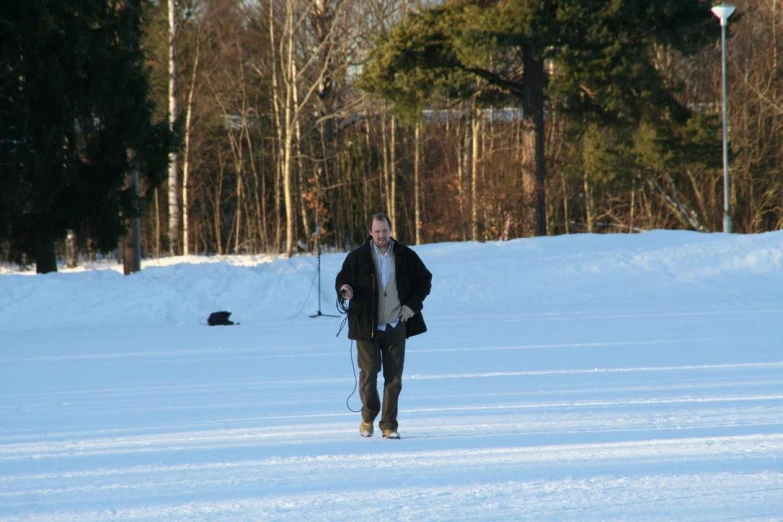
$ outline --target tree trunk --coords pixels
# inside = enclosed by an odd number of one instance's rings
[[[129,275],[141,271],[141,259],[139,254],[138,241],[139,237],[138,224],[138,218],[130,218],[128,225],[128,231],[122,239],[123,257],[123,271],[124,275]]]
[[[568,182],[567,184],[565,173],[562,168],[560,171],[560,178],[562,187],[563,209],[563,222],[565,234],[570,234],[570,209],[568,193]]]
[[[371,213],[370,210],[370,193],[368,181],[366,179],[363,183],[363,196],[361,199],[363,207],[363,212],[360,221],[360,230],[362,234],[362,238],[367,237],[370,225],[366,223]],[[367,151],[372,150],[371,124],[370,123],[369,118],[365,118],[365,146]],[[382,125],[382,134],[384,133]],[[385,150],[383,150],[383,154],[385,154]]]
[[[161,249],[161,232],[160,199],[160,194],[158,188],[155,188],[154,194],[155,206],[155,255],[156,259],[160,259]]]
[[[629,228],[628,232],[632,234],[635,230],[635,205],[636,207],[635,200],[635,195],[636,191],[635,187],[636,183],[635,182],[635,177],[631,187],[630,196]]]
[[[127,179],[127,184],[130,188],[133,196],[133,209],[132,214],[128,220],[129,230],[124,237],[123,246],[124,250],[123,255],[124,275],[128,275],[137,272],[141,270],[141,248],[140,243],[141,239],[140,224],[139,191],[139,174],[138,169],[134,167],[132,173]]]
[[[469,144],[472,128],[472,112],[468,111],[467,120],[464,127],[464,136],[461,143],[458,176],[459,220],[463,242],[468,240],[468,225],[465,213],[466,192],[465,183],[470,168],[469,164],[470,160],[470,149]]]
[[[288,1],[286,16],[286,52],[284,76],[285,92],[283,115],[284,148],[283,153],[283,187],[286,222],[286,240],[285,257],[290,258],[293,252],[294,234],[294,207],[292,182],[293,170],[292,166],[293,132],[293,122],[296,117],[296,109],[293,98],[293,82],[297,80],[294,65],[294,40],[293,36],[294,30],[294,16],[292,3]]]
[[[303,163],[302,163],[300,151],[298,147],[301,143],[298,127],[297,130],[297,138],[295,141],[295,148],[294,152],[297,158],[297,178],[300,197],[298,198],[299,206],[300,218],[302,222],[302,230],[309,244],[310,236],[316,231],[311,229],[310,224],[315,221],[310,219],[308,215],[308,199],[304,197],[306,193],[310,192],[308,181],[305,176]]]
[[[282,193],[283,177],[282,157],[278,155],[277,165],[275,167],[274,171],[275,175],[274,192],[274,224],[275,228],[274,247],[274,252],[279,253],[282,248],[282,217],[281,212],[283,197]],[[281,142],[280,148],[282,148],[282,144]]]
[[[778,47],[777,40],[778,42],[777,27],[777,12],[778,14],[777,4],[778,0],[771,0],[772,8],[771,7],[772,17],[772,22],[771,26],[772,34],[772,40],[771,47],[773,55],[772,72],[771,77],[777,78],[778,66]]]
[[[302,138],[300,118],[298,117],[299,95],[297,85],[297,73],[296,62],[292,63],[293,70],[291,87],[293,92],[293,105],[296,109],[294,116],[294,130],[295,134],[294,147],[293,151],[296,157],[296,164],[299,183],[299,193],[300,209],[303,229],[305,237],[309,237],[310,231],[309,225],[310,221],[307,214],[307,200],[303,197],[307,189],[307,180],[305,179],[304,166],[302,160],[301,147],[303,142]]]
[[[523,105],[532,116],[534,127],[535,151],[535,173],[534,206],[535,236],[543,236],[547,235],[546,204],[546,169],[545,146],[546,135],[545,122],[545,99],[544,90],[547,77],[543,59],[537,57],[531,45],[527,44],[523,46],[523,64],[524,68],[523,83],[526,87]]]
[[[546,138],[544,108],[542,103],[535,115],[535,166],[536,178],[534,202],[535,218],[535,232],[537,236],[547,236],[546,201],[546,173],[545,142]]]
[[[266,220],[266,213],[262,201],[265,201],[266,193],[265,178],[259,175],[255,156],[253,142],[249,131],[249,127],[247,124],[243,129],[246,146],[248,147],[249,164],[253,178],[253,188],[252,192],[253,198],[252,202],[254,207],[256,227],[258,228],[256,237],[263,249],[267,249]],[[251,243],[255,245],[255,240]],[[254,251],[259,250],[254,247]],[[248,220],[252,219],[249,215]]]
[[[219,255],[223,255],[222,230],[222,205],[224,173],[225,165],[221,164],[219,168],[218,181],[214,196],[213,213],[212,223],[215,236],[216,254]]]
[[[381,190],[381,203],[386,206],[385,211],[389,214],[391,188],[390,183],[389,150],[386,131],[386,116],[387,112],[384,106],[384,110],[381,116],[381,121],[382,161],[382,179],[380,184]]]
[[[274,249],[277,254],[281,248],[281,221],[280,217],[281,199],[281,185],[283,177],[283,120],[280,84],[278,77],[278,66],[280,58],[277,53],[277,46],[274,29],[274,2],[269,2],[269,28],[271,62],[272,99],[276,137],[273,157],[274,167],[274,212],[275,224]]]
[[[474,99],[472,110],[471,123],[471,238],[474,242],[479,240],[478,203],[478,190],[479,168],[478,162],[479,156],[479,143],[481,128],[481,115],[479,109],[476,108]]]
[[[389,215],[391,222],[391,230],[397,234],[397,216],[396,212],[397,200],[397,177],[396,142],[396,118],[392,115],[390,122],[389,171],[390,179],[390,194],[388,208]]]
[[[588,234],[594,232],[594,219],[593,204],[592,191],[587,172],[583,172],[583,191],[585,206],[585,230]]]
[[[199,60],[199,55],[200,47],[197,43],[189,91],[187,100],[184,137],[182,193],[182,211],[183,215],[182,238],[182,249],[183,255],[189,255],[190,231],[190,212],[188,191],[189,187],[190,169],[190,151],[191,129],[192,110],[196,76]]]
[[[240,137],[237,141],[237,145],[239,150],[239,157],[235,159],[235,199],[236,203],[235,208],[235,215],[234,240],[233,253],[238,255],[241,251],[243,223],[242,219],[243,215],[243,186],[244,182],[243,177],[243,170],[242,166],[243,162],[243,150]]]
[[[283,166],[283,190],[285,211],[286,223],[286,240],[285,257],[290,258],[293,253],[294,231],[294,208],[292,178],[292,133],[287,130],[285,140]]]
[[[415,244],[420,245],[422,240],[421,235],[421,182],[420,176],[421,150],[421,132],[422,124],[420,120],[416,122],[414,138],[414,163],[413,167],[414,171],[414,230]]]
[[[39,230],[35,240],[35,251],[36,273],[40,274],[44,274],[52,272],[57,272],[57,264],[55,246],[55,241],[48,237],[44,237]]]
[[[180,212],[179,199],[179,189],[176,152],[172,152],[169,157],[168,193],[169,199],[169,249],[171,255],[177,255],[179,251],[180,236],[179,231]],[[170,126],[173,130],[176,121],[177,113],[176,86],[176,49],[175,45],[176,35],[176,0],[168,0],[169,45],[168,64],[169,73],[168,84],[168,99],[169,121]]]
[[[67,268],[76,268],[78,264],[79,253],[78,246],[76,235],[72,230],[68,230],[66,238],[66,254]]]

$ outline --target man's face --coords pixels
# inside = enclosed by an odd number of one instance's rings
[[[383,219],[379,220],[375,219],[372,223],[372,227],[370,231],[373,241],[378,248],[383,249],[387,248],[389,244],[390,230],[387,222]]]

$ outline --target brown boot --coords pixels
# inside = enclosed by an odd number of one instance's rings
[[[362,437],[371,437],[374,432],[374,427],[372,422],[368,422],[362,421],[360,424],[359,430]]]

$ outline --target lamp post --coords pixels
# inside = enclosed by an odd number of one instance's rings
[[[724,190],[724,204],[723,231],[726,233],[731,233],[732,225],[732,219],[730,213],[729,174],[728,155],[727,102],[726,52],[726,28],[729,18],[736,8],[732,5],[722,4],[712,8],[713,14],[720,19],[721,29],[722,82],[722,104],[723,150]]]

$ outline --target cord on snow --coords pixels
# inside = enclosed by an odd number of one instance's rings
[[[361,410],[354,410],[350,405],[350,399],[355,393],[358,387],[358,378],[356,372],[356,366],[353,359],[353,340],[351,340],[349,351],[351,361],[351,365],[355,381],[353,390],[346,400],[346,405],[349,411],[360,414]],[[338,338],[347,321],[348,305],[342,293],[337,297],[336,304],[337,311],[341,314],[345,316],[342,321],[336,336]]]

